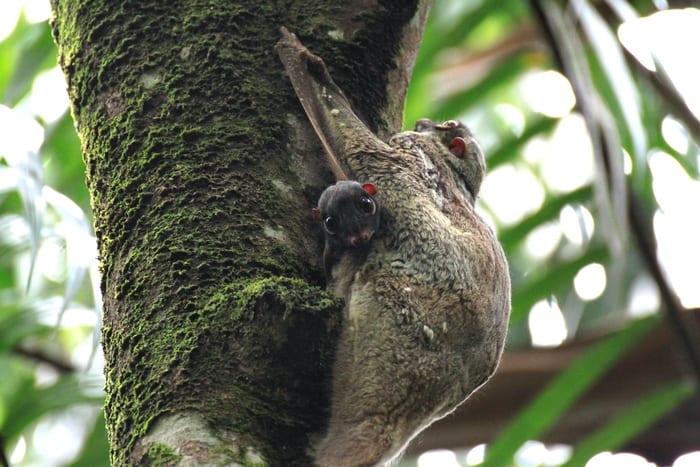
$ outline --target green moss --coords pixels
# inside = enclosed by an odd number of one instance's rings
[[[167,323],[137,322],[130,330],[132,358],[147,371],[135,371],[127,375],[108,375],[108,381],[120,381],[120,386],[108,386],[109,396],[132,401],[131,411],[116,411],[112,426],[117,433],[128,428],[133,440],[145,434],[153,420],[168,409],[157,402],[162,398],[178,400],[180,408],[194,408],[227,429],[277,439],[281,435],[270,428],[274,419],[286,440],[297,447],[306,445],[305,432],[319,430],[325,404],[321,397],[306,402],[301,395],[310,391],[323,394],[333,350],[334,340],[340,327],[340,304],[327,293],[298,279],[281,277],[236,282],[225,285],[202,307],[169,319]],[[287,384],[297,387],[281,404],[276,391]],[[280,454],[264,452],[267,457]],[[280,428],[281,415],[286,419]]]
[[[200,410],[205,412],[223,428],[249,434],[252,438],[242,437],[244,443],[262,439],[269,441],[262,444],[261,452],[272,465],[285,465],[300,455],[298,447],[308,445],[308,434],[321,430],[327,401],[324,396],[334,349],[334,343],[341,324],[341,303],[328,293],[295,278],[283,277],[272,277],[231,283],[220,290],[202,310],[205,315],[225,313],[220,319],[224,322],[237,323],[229,327],[211,327],[206,343],[192,356],[194,365],[205,364],[198,359],[202,352],[208,356],[215,352],[208,344],[223,343],[227,346],[224,352],[218,352],[220,360],[208,359],[208,363],[222,376],[215,381],[201,381],[220,397],[215,404],[204,404],[196,400],[190,401]],[[288,391],[282,399],[278,390],[283,386]],[[307,398],[303,394],[316,394],[316,398]]]
[[[310,43],[329,63],[374,126],[381,126],[374,107],[385,101],[385,76],[397,39],[361,34],[336,42],[326,33],[334,27],[327,2],[290,2],[283,11],[268,3],[255,1],[227,2],[183,1],[176,10],[166,2],[123,2],[116,6],[93,0],[54,1],[54,34],[60,50],[60,62],[68,78],[71,107],[81,136],[103,275],[104,315],[103,339],[106,365],[106,414],[113,465],[137,464],[131,449],[161,414],[190,409],[203,413],[213,426],[237,433],[274,465],[290,465],[305,460],[309,436],[322,428],[327,403],[329,370],[340,322],[341,305],[318,285],[319,272],[303,242],[308,237],[307,202],[298,194],[286,198],[273,187],[273,179],[303,190],[293,170],[285,114],[301,111],[273,51],[281,24],[319,39]],[[407,18],[410,5],[395,17],[382,9],[382,31]],[[289,242],[264,235],[266,226],[282,231]],[[368,41],[375,41],[371,57],[364,53]]]
[[[144,459],[145,466],[146,465],[157,467],[175,466],[182,458],[182,456],[177,454],[173,449],[168,446],[161,444],[153,444],[148,449]]]

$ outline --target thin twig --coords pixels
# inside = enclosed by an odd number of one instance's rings
[[[671,80],[663,63],[650,51],[656,71],[651,71],[642,64],[638,58],[634,55],[621,43],[620,45],[629,66],[634,69],[635,73],[644,80],[662,97],[662,102],[670,113],[683,122],[696,141],[700,143],[700,119],[693,113],[685,100]],[[611,2],[598,2],[594,5],[612,29],[617,30],[625,20],[630,18],[624,15],[617,9],[611,7]]]
[[[544,39],[552,52],[556,66],[569,80],[576,99],[576,105],[584,119],[598,170],[594,182],[594,198],[601,213],[602,230],[607,238],[610,251],[617,256],[621,255],[627,234],[625,225],[617,220],[626,218],[625,184],[624,177],[619,158],[615,157],[615,153],[620,153],[620,145],[618,135],[614,128],[614,123],[607,109],[596,92],[578,35],[573,32],[575,27],[565,16],[554,2],[539,0],[530,0],[531,7],[543,33]]]
[[[634,67],[636,73],[652,86],[662,98],[663,103],[667,106],[669,112],[674,115],[677,119],[683,122],[692,135],[694,140],[700,142],[700,121],[691,110],[683,98],[671,84],[656,73],[649,70],[640,63],[635,56],[622,46],[622,48],[629,64]]]
[[[657,285],[665,311],[664,315],[677,337],[693,372],[696,383],[700,388],[700,331],[694,318],[694,314],[685,309],[673,291],[664,274],[658,261],[656,243],[653,233],[650,228],[651,222],[650,216],[646,214],[642,203],[630,187],[628,195],[628,205],[629,221],[632,234],[636,241],[643,260]]]

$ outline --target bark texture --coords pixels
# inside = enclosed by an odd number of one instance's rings
[[[54,35],[67,79],[73,114],[81,137],[103,272],[104,315],[103,340],[106,363],[106,415],[113,465],[241,464],[302,465],[310,463],[309,448],[326,421],[331,360],[340,326],[340,303],[324,290],[320,265],[321,238],[308,212],[330,175],[321,166],[321,152],[273,50],[283,24],[323,58],[368,125],[384,137],[399,129],[407,82],[427,13],[427,6],[417,1],[203,1],[199,0],[107,2],[92,0],[52,0]]]

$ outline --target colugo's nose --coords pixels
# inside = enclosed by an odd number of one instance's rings
[[[371,229],[364,229],[356,235],[350,236],[350,242],[351,246],[355,247],[363,244],[369,242],[373,235],[374,231]]]
[[[354,235],[350,237],[350,242],[351,246],[355,247],[358,246],[366,241],[367,240],[363,240],[362,234],[358,234],[360,235]]]

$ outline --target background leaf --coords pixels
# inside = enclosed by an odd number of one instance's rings
[[[564,465],[568,467],[573,467],[585,464],[587,460],[602,451],[617,449],[689,397],[695,393],[695,386],[687,382],[672,382],[644,397],[637,401],[609,423],[594,433],[577,445],[571,457]]]
[[[490,466],[510,465],[515,453],[526,440],[535,439],[551,427],[565,410],[569,407],[608,369],[640,338],[650,331],[660,320],[656,317],[649,317],[634,323],[617,333],[608,337],[587,351],[543,390],[513,421],[507,429],[488,447],[485,463]]]

